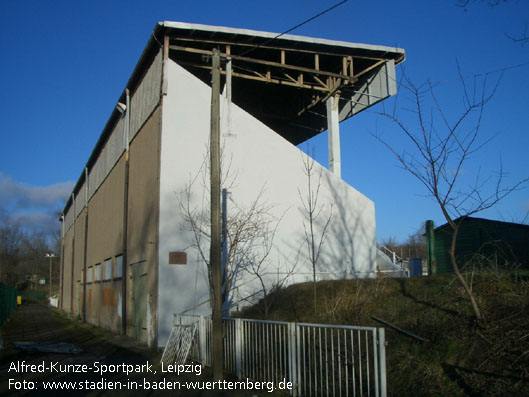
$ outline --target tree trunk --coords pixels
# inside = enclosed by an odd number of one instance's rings
[[[451,244],[449,251],[450,260],[455,273],[457,277],[463,286],[469,298],[476,317],[479,321],[483,318],[478,305],[473,294],[473,293],[465,279],[461,273],[455,257],[456,241],[461,221],[458,225],[452,222],[451,224],[454,229],[452,237]]]

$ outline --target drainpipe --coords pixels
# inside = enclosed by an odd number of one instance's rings
[[[61,224],[61,242],[60,263],[60,290],[59,307],[62,311],[63,307],[63,296],[64,298],[63,289],[64,266],[64,232],[65,224],[64,226],[65,220],[64,213],[62,213],[60,218]]]
[[[229,307],[229,291],[227,283],[227,270],[226,272],[228,257],[228,244],[227,221],[227,202],[228,192],[226,188],[223,188],[221,192],[222,196],[221,207],[221,217],[222,215],[221,224],[222,241],[221,254],[221,266],[222,288],[222,293],[224,298],[223,303],[223,316],[229,316],[229,312],[227,308]],[[234,273],[233,277],[236,275]]]
[[[72,244],[72,249],[71,272],[71,280],[70,291],[71,289],[70,315],[74,314],[73,313],[74,293],[74,277],[75,255],[75,234],[76,212],[76,204],[75,195],[73,192],[71,196],[72,197],[73,207],[73,223],[72,227],[73,229],[72,231],[73,235]]]
[[[84,248],[84,259],[82,283],[83,283],[83,293],[82,314],[82,318],[83,322],[86,322],[86,285],[87,263],[87,253],[88,231],[88,214],[89,184],[89,180],[88,169],[89,168],[85,167],[85,182],[86,186],[85,193],[85,209],[86,207],[85,216],[85,225]]]
[[[123,234],[122,251],[122,305],[121,328],[121,334],[126,336],[127,330],[127,284],[128,272],[127,245],[128,211],[128,198],[129,176],[129,150],[130,128],[130,92],[128,88],[126,90],[126,102],[125,125],[125,169],[124,192]]]

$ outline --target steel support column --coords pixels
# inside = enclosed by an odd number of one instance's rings
[[[327,113],[328,135],[329,165],[329,169],[337,176],[341,179],[341,167],[340,144],[339,121],[339,96],[335,95],[327,99],[326,104]]]

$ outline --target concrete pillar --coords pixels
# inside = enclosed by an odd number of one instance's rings
[[[326,102],[328,130],[329,167],[330,171],[340,178],[341,178],[341,166],[340,145],[339,122],[339,111],[338,113],[339,96],[331,96]]]

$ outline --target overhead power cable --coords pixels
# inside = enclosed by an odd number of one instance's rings
[[[347,2],[349,0],[343,0],[328,8],[300,23],[279,34],[272,38],[267,40],[266,41],[251,48],[239,55],[244,56],[258,48],[267,45],[272,42],[284,35],[289,33],[298,28],[308,23],[325,14]]]

